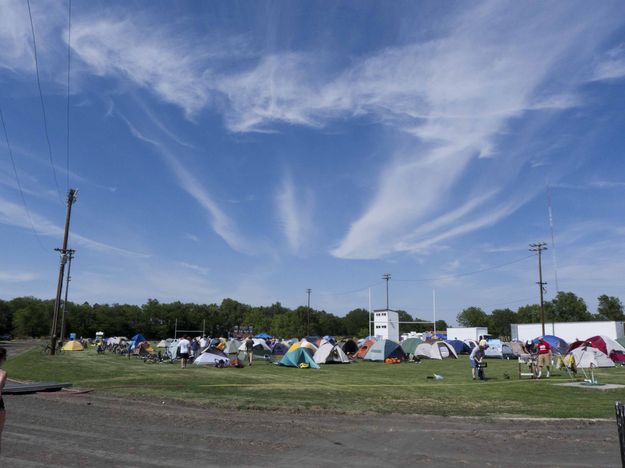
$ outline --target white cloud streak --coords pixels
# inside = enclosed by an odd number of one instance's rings
[[[285,237],[289,245],[291,252],[295,254],[300,253],[302,248],[312,231],[312,198],[310,194],[303,200],[298,199],[292,177],[288,176],[283,181],[282,186],[277,194],[276,199],[277,210],[279,219],[284,231]]]

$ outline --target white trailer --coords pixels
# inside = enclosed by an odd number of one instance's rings
[[[471,339],[472,340],[478,340],[480,336],[484,336],[488,335],[488,327],[460,327],[452,328],[447,328],[447,339],[450,340],[456,339],[461,340]]]
[[[583,340],[596,335],[603,335],[613,339],[616,339],[624,336],[624,322],[616,321],[589,321],[587,322],[567,322],[545,323],[545,334],[557,336],[570,343],[578,339]],[[540,323],[535,323],[531,324],[511,324],[511,336],[513,340],[518,340],[523,341],[532,340],[542,335],[542,327]]]

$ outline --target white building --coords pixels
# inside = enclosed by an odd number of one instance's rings
[[[596,335],[603,335],[613,339],[616,339],[624,336],[624,322],[608,321],[589,321],[587,322],[559,322],[553,323],[549,322],[545,323],[545,334],[557,336],[570,343],[578,339],[583,340]],[[540,323],[532,324],[511,324],[511,339],[516,340],[525,341],[534,339],[542,335],[542,327]]]
[[[390,310],[385,310],[383,311],[378,311],[374,312],[373,334],[378,338],[392,340],[399,343],[399,318],[398,313]]]
[[[447,339],[452,340],[454,339],[463,340],[469,339],[474,340],[478,340],[480,336],[488,335],[488,327],[459,327],[453,328],[447,328]]]

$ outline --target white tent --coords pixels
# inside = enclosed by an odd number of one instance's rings
[[[265,353],[271,354],[271,350],[264,339],[257,338],[253,338],[253,350],[254,354],[267,354]],[[239,347],[239,351],[246,351],[246,343],[244,340]]]
[[[225,346],[223,350],[224,354],[237,354],[238,351],[241,345],[241,342],[235,339],[231,339],[233,340],[228,341]]]
[[[201,365],[214,365],[222,360],[224,362],[224,366],[230,366],[230,360],[226,356],[221,353],[212,352],[208,351],[210,352],[205,352],[201,354],[194,360],[194,364]]]
[[[168,348],[170,343],[166,340],[161,340],[157,345],[156,347],[159,348]]]
[[[430,343],[422,343],[418,345],[415,351],[415,355],[440,360],[446,358],[458,358],[457,354],[455,350],[452,346],[447,343],[443,341],[437,341]]]
[[[349,359],[340,346],[331,344],[333,343],[326,342],[319,347],[315,353],[313,357],[314,361],[318,364],[335,363],[350,363]]]
[[[610,367],[614,367],[615,365],[613,361],[605,354],[598,349],[588,346],[582,346],[575,349],[568,354],[574,357],[576,368],[587,368]]]

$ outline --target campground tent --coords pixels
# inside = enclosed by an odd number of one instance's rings
[[[406,356],[400,345],[394,341],[386,339],[381,339],[372,344],[368,351],[363,359],[370,361],[383,361],[388,358],[395,358],[404,359]]]
[[[616,341],[606,336],[601,335],[597,335],[589,338],[585,341],[595,348],[596,348],[605,354],[609,356],[616,352],[625,353],[625,348]]]
[[[569,345],[566,341],[559,337],[552,335],[546,335],[542,338],[552,347],[553,353],[563,354],[563,355],[567,353]],[[540,337],[538,337],[533,340],[534,345],[538,345]]]
[[[369,351],[370,347],[374,344],[376,340],[373,338],[371,338],[363,342],[356,354],[356,357],[363,359]]]
[[[306,348],[299,347],[293,351],[288,352],[282,359],[278,364],[283,366],[299,368],[308,368],[319,369],[319,365],[315,362],[312,356],[312,352]]]
[[[313,358],[315,362],[319,364],[342,363],[349,363],[351,362],[340,346],[328,342],[321,345],[318,349],[314,354]]]
[[[82,345],[79,341],[73,340],[71,340],[66,343],[65,344],[62,349],[64,351],[83,351],[84,349]]]
[[[129,343],[130,345],[130,350],[133,350],[138,344],[142,342],[147,341],[145,337],[141,334],[137,334],[131,338]]]
[[[351,339],[346,339],[344,340],[343,340],[339,343],[342,348],[343,351],[348,355],[352,355],[358,352],[358,347],[355,341]]]
[[[285,344],[280,342],[276,342],[272,347],[272,355],[284,355],[288,352],[288,348]]]
[[[466,354],[470,353],[471,349],[468,344],[467,345],[464,341],[458,340],[447,340],[446,342],[452,346],[458,355],[459,354]]]
[[[621,346],[625,347],[625,336],[623,337],[617,338],[615,341],[619,343]]]
[[[172,360],[172,361],[176,359],[177,359],[178,355],[179,341],[181,340],[175,339],[169,344],[169,346],[166,353],[168,358]]]
[[[288,348],[288,352],[290,352],[300,348],[300,347],[305,348],[310,350],[313,355],[316,352],[318,348],[313,344],[309,342],[305,337],[304,339],[303,339],[299,342],[293,343],[289,349]]]
[[[454,348],[445,341],[429,340],[418,345],[415,354],[418,356],[422,356],[428,358],[440,360],[446,358],[458,358],[457,354]]]
[[[241,342],[235,339],[234,339],[227,342],[223,350],[224,354],[237,354],[241,345]]]
[[[209,349],[211,350],[206,351],[201,354],[194,360],[194,364],[201,365],[214,365],[222,360],[224,362],[224,366],[229,366],[230,362],[229,358],[222,352],[214,348]]]
[[[168,348],[170,343],[166,340],[162,340],[157,344],[157,348]]]
[[[409,354],[415,355],[417,346],[423,342],[421,339],[412,337],[414,338],[408,338],[402,341],[401,340],[400,346],[401,345],[403,352],[407,355],[411,355]]]
[[[271,355],[271,348],[266,344],[265,340],[257,338],[253,338],[253,354],[263,356]],[[246,350],[246,345],[244,340],[237,350],[245,352]]]
[[[579,346],[568,354],[575,360],[575,364],[577,368],[583,368],[614,367],[615,365],[613,361],[604,353],[597,349],[591,346]]]
[[[267,333],[265,332],[263,332],[258,334],[253,338],[258,338],[266,340],[268,339],[272,339],[273,337]]]
[[[485,357],[490,358],[511,359],[509,358],[517,357],[513,350],[508,343],[503,342],[498,339],[488,340],[488,347],[484,351]]]
[[[471,350],[479,345],[477,341],[472,339],[465,339],[464,342],[468,345],[470,350]]]

